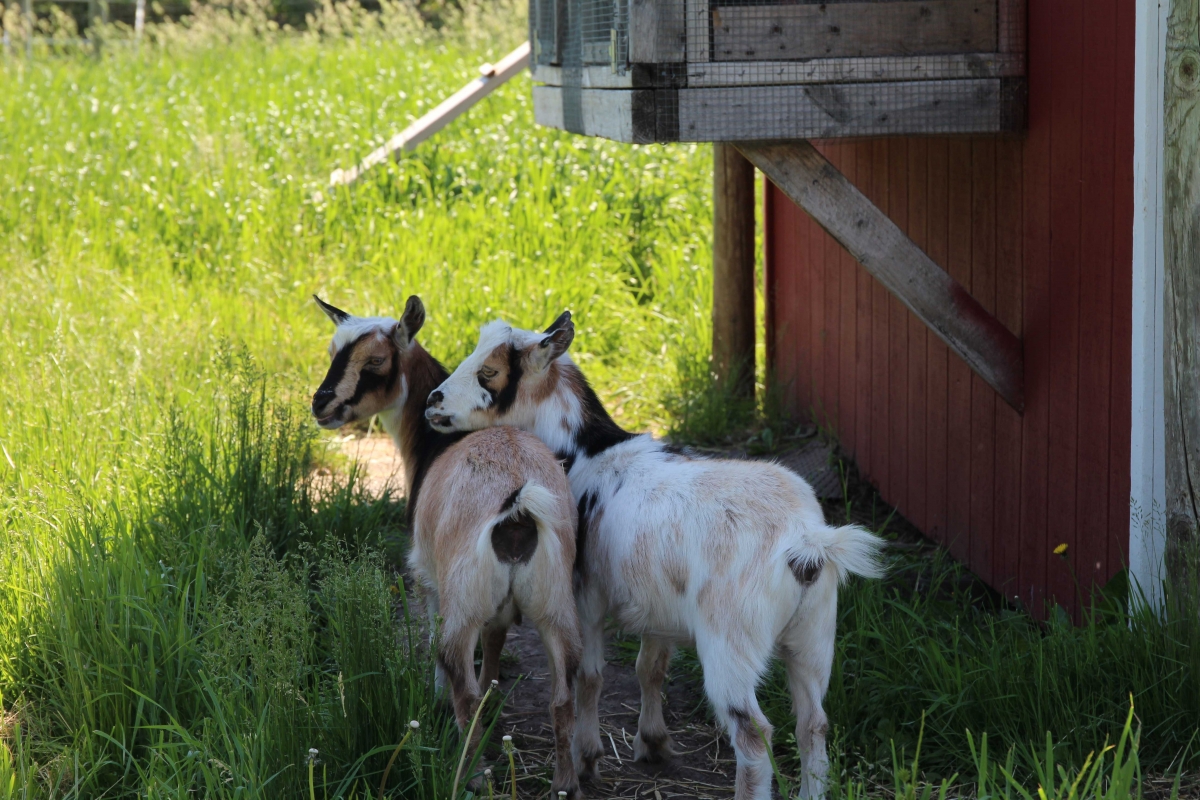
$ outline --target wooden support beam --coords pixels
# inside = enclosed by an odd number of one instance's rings
[[[752,398],[754,393],[755,347],[755,223],[754,167],[733,145],[718,142],[714,145],[713,242],[713,364],[719,386],[728,386],[735,396]]]
[[[1200,49],[1196,36],[1200,23],[1200,0],[1172,0],[1167,24],[1163,136],[1164,366],[1166,574],[1177,580],[1194,576],[1200,541],[1200,341],[1200,209],[1200,177],[1195,170],[1200,154]]]
[[[485,64],[480,67],[481,76],[471,82],[363,159],[357,167],[333,170],[329,183],[334,186],[351,183],[372,167],[384,161],[399,150],[412,150],[418,144],[433,135],[509,79],[529,66],[530,58],[530,43],[526,41],[495,65]]]
[[[945,342],[1014,409],[1023,411],[1023,353],[1021,341],[919,248],[806,140],[785,144],[745,143],[737,145],[748,159],[847,249],[863,266]]]

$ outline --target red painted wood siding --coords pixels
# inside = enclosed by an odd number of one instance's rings
[[[768,356],[796,414],[829,425],[885,499],[999,590],[1039,614],[1049,600],[1074,608],[1080,590],[1109,579],[1127,561],[1130,423],[1134,0],[1029,0],[1029,131],[1027,137],[917,138],[825,143],[820,149],[875,203],[1024,342],[1026,410],[1019,416],[793,203],[768,184],[766,203]],[[1060,543],[1068,544],[1068,560],[1051,554]]]

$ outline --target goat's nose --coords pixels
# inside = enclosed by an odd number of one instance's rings
[[[334,399],[335,394],[334,390],[326,388],[321,388],[314,393],[312,404],[314,409],[320,408],[329,402]]]
[[[429,396],[427,400],[427,407],[431,407],[441,403],[444,399],[444,394],[440,391],[434,391]]]

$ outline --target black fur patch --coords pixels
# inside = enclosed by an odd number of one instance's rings
[[[607,449],[634,438],[635,434],[626,431],[613,421],[585,377],[579,374],[579,380],[582,387],[582,411],[583,423],[575,434],[576,447],[583,450],[590,458]]]
[[[543,333],[547,334],[551,333],[561,327],[571,319],[571,313],[568,309],[558,316]]]
[[[327,375],[318,389],[317,394],[326,393],[331,396],[336,393],[337,388],[343,379],[352,354],[358,344],[371,334],[369,333],[355,339],[337,352],[331,362]]]
[[[508,511],[514,506],[517,499],[524,487],[522,486],[510,493],[503,502],[500,511],[502,513]]]
[[[799,583],[803,587],[811,586],[817,579],[820,575],[823,565],[821,561],[813,562],[803,561],[795,557],[789,559],[788,565]]]
[[[501,563],[516,564],[526,564],[533,556],[537,546],[537,529],[536,522],[532,516],[523,511],[512,517],[507,518],[494,526],[491,535],[492,548]]]
[[[380,389],[384,389],[389,392],[394,387],[399,375],[398,353],[394,344],[390,344],[390,338],[389,342],[392,352],[392,362],[386,375],[365,370],[361,371],[354,393],[351,398],[346,401],[348,406],[352,407],[356,404],[368,393]]]
[[[523,374],[523,370],[521,362],[522,352],[517,348],[510,345],[508,355],[508,379],[504,388],[497,393],[492,393],[494,407],[499,414],[503,414],[507,412],[516,400],[519,384]]]
[[[661,444],[661,451],[671,456],[690,460],[696,457],[696,453],[692,448],[684,446],[666,443]]]
[[[435,430],[424,420],[417,428],[413,438],[412,449],[415,460],[412,492],[406,501],[406,521],[408,528],[412,529],[417,504],[422,483],[431,465],[441,455],[452,445],[466,436],[469,432],[459,432],[443,433]],[[449,374],[445,367],[431,357],[434,368],[429,371],[429,378],[424,381],[415,381],[409,388],[408,403],[414,403],[423,408],[425,396],[448,378]],[[423,410],[419,412],[423,416]]]
[[[576,538],[576,550],[574,566],[574,572],[578,575],[583,575],[584,555],[590,522],[597,500],[597,496],[590,492],[585,492],[578,501],[577,510],[578,516]]]
[[[570,471],[574,464],[577,456],[573,453],[559,452],[555,452],[555,457],[562,465],[565,473],[569,475]]]

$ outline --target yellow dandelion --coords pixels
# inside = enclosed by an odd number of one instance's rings
[[[1053,549],[1053,553],[1060,556],[1065,555],[1068,549],[1068,543],[1062,543]]]

